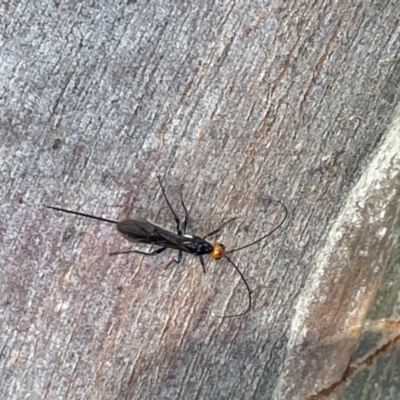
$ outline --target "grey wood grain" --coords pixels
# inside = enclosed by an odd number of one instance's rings
[[[272,399],[339,398],[346,385],[342,383],[360,337],[367,312],[382,279],[394,243],[399,187],[398,105],[400,92],[399,33],[400,10],[396,1],[320,2],[139,2],[10,2],[1,4],[0,95],[0,232],[0,321],[0,398],[9,399]],[[186,254],[181,265],[164,269],[174,252],[147,259],[136,254],[110,257],[109,252],[133,248],[118,235],[113,226],[62,214],[45,208],[46,203],[119,220],[134,215],[146,217],[171,230],[175,226],[158,188],[157,175],[163,175],[173,207],[180,211],[178,188],[183,184],[185,200],[191,214],[190,232],[203,235],[234,215],[238,219],[217,237],[230,249],[253,240],[272,228],[281,218],[281,210],[268,201],[269,197],[283,201],[291,213],[286,225],[267,241],[232,256],[253,289],[253,309],[244,318],[222,319],[217,315],[239,312],[246,307],[246,290],[228,262],[208,260],[205,275],[196,259]]]

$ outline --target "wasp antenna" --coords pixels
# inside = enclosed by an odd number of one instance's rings
[[[276,200],[270,200],[273,202],[283,207],[284,211],[284,216],[283,218],[278,225],[265,235],[252,242],[234,249],[227,251],[227,253],[232,253],[246,248],[254,245],[260,242],[272,234],[281,227],[286,220],[288,215],[288,210],[284,203],[281,202]]]
[[[46,205],[46,207],[57,211],[61,211],[62,212],[80,216],[93,219],[100,221],[114,224],[118,224],[118,222],[113,220],[108,219],[87,214],[66,209]]]
[[[238,314],[221,316],[215,316],[218,318],[231,318],[238,317],[242,316],[246,314],[250,311],[252,305],[252,301],[251,290],[244,276],[237,266],[234,263],[229,257],[225,255],[224,257],[228,260],[238,273],[240,276],[246,287],[248,294],[248,305],[247,309],[243,312]]]

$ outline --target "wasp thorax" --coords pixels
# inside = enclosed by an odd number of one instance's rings
[[[215,259],[221,259],[225,254],[225,246],[222,244],[218,243],[214,243],[213,245],[213,249],[210,254],[211,257]]]

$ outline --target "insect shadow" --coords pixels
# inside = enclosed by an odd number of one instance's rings
[[[183,252],[198,256],[204,273],[206,272],[203,256],[207,254],[217,260],[224,258],[231,264],[240,276],[246,287],[248,295],[248,306],[242,313],[231,315],[218,316],[221,318],[229,318],[238,317],[244,315],[250,311],[252,304],[252,295],[251,290],[243,274],[228,255],[256,244],[267,238],[283,225],[288,215],[288,209],[282,202],[275,200],[269,200],[281,206],[284,211],[284,215],[279,224],[266,234],[252,242],[227,251],[223,244],[218,242],[210,243],[205,239],[220,232],[223,227],[236,219],[236,216],[223,223],[216,229],[202,237],[186,234],[186,230],[189,220],[189,214],[183,200],[182,184],[180,188],[180,198],[184,213],[184,219],[182,223],[169,201],[160,177],[161,176],[157,176],[163,196],[176,222],[176,233],[164,229],[143,218],[136,218],[119,221],[112,220],[88,214],[52,206],[46,206],[47,208],[104,222],[115,224],[120,234],[130,242],[148,244],[159,246],[156,250],[149,252],[134,250],[122,251],[110,253],[112,255],[135,253],[147,256],[154,256],[163,252],[168,248],[174,249],[178,251],[178,256],[167,264],[166,269],[173,263],[179,264],[182,260]]]

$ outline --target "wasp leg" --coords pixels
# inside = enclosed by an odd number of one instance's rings
[[[157,255],[161,253],[166,250],[167,247],[163,247],[150,252],[146,252],[135,250],[124,251],[118,252],[120,251],[116,252],[109,253],[109,255],[114,255],[125,254],[134,253],[143,255],[148,256],[152,256]]]
[[[204,273],[206,273],[205,267],[204,260],[202,256],[203,255],[199,255],[200,262]]]
[[[183,185],[181,185],[180,190],[181,204],[184,210],[185,216],[182,228],[183,233],[187,232],[186,231],[186,228],[188,224],[189,220],[189,216],[188,211],[184,203],[183,199],[183,195],[182,191]]]
[[[213,235],[217,234],[224,226],[233,221],[237,218],[235,217],[232,218],[225,222],[216,229],[213,231],[209,233],[205,236],[202,238],[205,239]]]
[[[182,259],[182,253],[183,255],[182,251],[179,251],[178,253],[178,257],[177,259],[173,259],[169,262],[165,268],[165,270],[169,268],[169,266],[173,263],[177,263],[177,264],[181,263]]]
[[[180,221],[176,213],[172,207],[166,195],[165,190],[162,184],[160,176],[158,176],[159,183],[162,191],[163,196],[170,210],[173,215],[177,225],[177,232],[179,236],[182,236],[182,231],[180,227]]]

